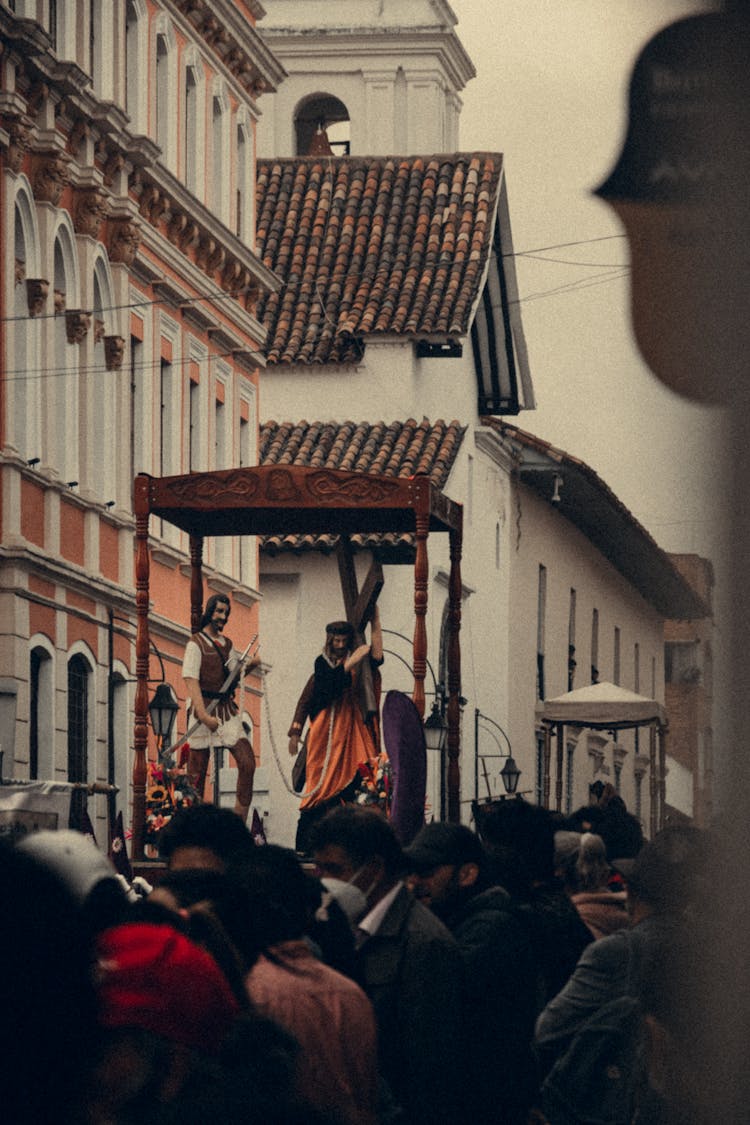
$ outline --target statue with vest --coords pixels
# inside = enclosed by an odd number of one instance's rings
[[[237,765],[237,784],[234,810],[245,823],[252,802],[255,760],[249,733],[243,724],[233,689],[227,690],[226,683],[230,673],[236,669],[241,658],[224,632],[230,613],[230,601],[226,595],[217,594],[208,599],[197,633],[190,638],[184,654],[182,673],[188,696],[190,717],[194,727],[189,734],[188,774],[197,793],[203,798],[211,748],[228,747]],[[257,666],[258,661],[254,659],[246,666],[246,672]]]

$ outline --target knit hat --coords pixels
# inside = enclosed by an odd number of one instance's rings
[[[129,923],[112,928],[100,936],[97,947],[98,961],[97,985],[100,1025],[109,1028],[139,1028],[206,1054],[218,1054],[223,1041],[241,1009],[224,975],[208,953],[169,925]]]

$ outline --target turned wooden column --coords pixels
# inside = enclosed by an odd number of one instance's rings
[[[131,858],[136,862],[144,860],[145,819],[148,733],[147,726],[149,659],[149,580],[150,564],[148,544],[149,504],[147,478],[137,477],[134,490],[134,504],[136,523],[135,577],[136,581],[136,689],[134,705],[134,743],[132,833]]]
[[[202,571],[203,549],[203,537],[189,535],[189,547],[191,566],[190,596],[191,600],[191,634],[199,632],[203,608],[203,580]]]
[[[459,633],[461,622],[462,584],[460,566],[462,547],[462,528],[449,530],[450,558],[447,658],[448,698],[447,716],[448,730],[448,772],[447,783],[448,805],[447,812],[449,823],[460,823],[460,718],[461,670]]]
[[[415,622],[413,642],[413,665],[414,683],[413,700],[420,716],[424,718],[425,706],[425,695],[424,684],[426,669],[427,646],[426,617],[428,601],[428,563],[427,540],[429,532],[429,481],[416,481],[418,503],[415,504],[416,532],[416,553],[414,569],[414,602]]]

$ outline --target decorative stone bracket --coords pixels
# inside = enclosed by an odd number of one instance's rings
[[[91,312],[80,310],[69,310],[65,312],[66,324],[66,334],[68,343],[72,344],[81,343],[85,338],[91,326],[92,315]]]
[[[49,281],[42,279],[26,279],[27,299],[29,314],[31,318],[41,314],[45,306],[49,291]]]
[[[108,371],[121,369],[123,364],[125,344],[125,339],[117,335],[104,336],[105,358],[106,368]]]

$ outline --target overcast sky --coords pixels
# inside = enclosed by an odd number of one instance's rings
[[[690,404],[662,386],[643,363],[633,341],[629,317],[628,247],[616,216],[590,192],[609,172],[621,147],[626,121],[626,94],[633,62],[646,41],[665,24],[704,6],[675,0],[450,0],[459,21],[458,33],[478,72],[464,91],[459,147],[503,151],[523,320],[537,402],[537,410],[521,414],[518,424],[590,464],[666,550],[700,553],[719,560],[721,530],[716,522],[722,488],[721,456],[723,421],[720,411]]]

